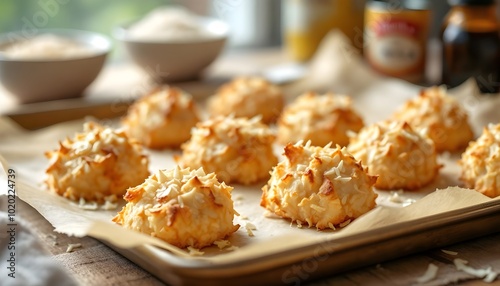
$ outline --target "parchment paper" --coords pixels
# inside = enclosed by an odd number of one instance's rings
[[[251,186],[234,185],[233,198],[236,210],[242,215],[234,220],[242,227],[230,237],[231,244],[239,248],[230,251],[213,247],[203,249],[205,256],[194,257],[157,239],[128,230],[114,224],[110,220],[122,206],[114,210],[85,210],[63,198],[48,192],[43,185],[44,171],[48,164],[42,153],[57,147],[57,142],[82,130],[83,121],[67,122],[32,132],[22,131],[6,118],[0,118],[0,153],[3,169],[13,168],[17,174],[16,182],[18,196],[39,211],[54,227],[56,231],[70,235],[81,236],[87,235],[106,240],[119,247],[126,248],[147,244],[156,245],[188,259],[199,259],[208,260],[212,263],[226,263],[292,248],[387,225],[486,202],[490,199],[472,190],[446,187],[461,185],[458,180],[459,170],[456,161],[461,154],[441,154],[439,160],[444,166],[438,178],[429,186],[417,191],[399,193],[402,202],[391,201],[392,192],[378,191],[377,208],[356,220],[343,229],[335,231],[318,231],[314,229],[300,228],[283,219],[271,216],[259,205],[262,186],[265,182]],[[361,113],[367,124],[387,118],[395,109],[417,93],[420,87],[395,79],[384,78],[369,71],[340,35],[333,33],[327,36],[318,53],[311,63],[309,73],[303,81],[285,87],[290,100],[305,90],[330,91],[351,94],[357,110]],[[476,135],[480,134],[482,128],[489,122],[498,122],[500,117],[494,110],[500,108],[499,97],[480,97],[473,82],[469,81],[452,91],[461,101],[470,115],[470,119]],[[175,151],[149,151],[150,157],[150,171],[175,167],[172,157]],[[254,236],[248,235],[245,226],[248,222],[255,225]],[[276,155],[282,153],[282,146],[276,145]],[[2,173],[1,184],[5,185],[5,177]],[[416,202],[404,208],[412,199]],[[439,188],[447,190],[434,191]]]

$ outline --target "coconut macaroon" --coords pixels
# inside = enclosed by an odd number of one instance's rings
[[[448,95],[444,87],[432,87],[421,91],[418,97],[408,101],[393,115],[393,119],[398,120],[406,121],[416,130],[425,130],[425,133],[434,141],[437,152],[448,151],[455,151],[465,147],[473,138],[473,132],[468,121],[468,116],[466,112],[456,99]]]
[[[259,116],[251,119],[218,116],[203,122],[198,123],[192,131],[191,139],[180,147],[183,152],[181,156],[176,158],[180,166],[195,168],[202,167],[205,171],[216,173],[218,178],[227,183],[234,182],[248,185],[268,178],[270,169],[277,163],[277,159],[273,152],[272,144],[276,138],[269,127],[261,122]]]
[[[233,114],[237,117],[245,117],[249,118],[260,115],[264,123],[271,123],[275,121],[283,109],[284,101],[284,96],[280,88],[264,79],[259,77],[239,77],[225,84],[219,88],[215,95],[210,98],[208,102],[208,110],[213,115],[228,115]]]
[[[342,95],[336,95],[329,93],[323,95],[319,95],[313,92],[308,92],[298,97],[296,100],[286,107],[278,120],[278,141],[283,144],[294,143],[300,140],[311,141],[313,145],[319,146],[323,146],[331,142],[345,147],[350,141],[347,135],[348,131],[358,132],[364,125],[362,118],[352,109],[352,105],[350,97]]]
[[[361,160],[362,164],[368,168],[369,174],[379,176],[377,181],[375,187],[381,189],[405,189],[410,190],[419,188],[424,186],[431,182],[437,175],[441,166],[437,162],[437,156],[434,144],[432,140],[426,136],[416,132],[411,128],[409,124],[403,121],[384,121],[363,128],[357,135],[351,139],[348,150],[356,159]]]
[[[279,216],[295,221],[299,226],[306,223],[310,226],[315,226],[319,229],[332,228],[349,220],[356,218],[374,208],[377,195],[373,190],[373,186],[377,178],[368,174],[361,164],[354,159],[343,147],[330,148],[330,144],[324,147],[311,146],[309,142],[305,144],[299,142],[294,145],[288,143],[284,149],[285,160],[279,163],[273,170],[267,184],[262,189],[261,205]]]
[[[49,166],[46,170],[47,178],[45,182],[51,191],[72,200],[84,199],[88,201],[102,202],[107,201],[114,201],[119,196],[123,196],[128,188],[142,182],[149,174],[147,156],[143,153],[142,146],[134,140],[130,140],[124,132],[106,128],[94,122],[84,123],[84,133],[77,133],[73,139],[67,139],[59,143],[59,149],[44,153],[50,161]]]
[[[113,221],[129,229],[135,230],[156,237],[180,248],[191,247],[200,248],[211,245],[215,241],[223,239],[237,230],[240,226],[232,224],[234,217],[238,213],[234,210],[231,195],[232,188],[218,181],[214,173],[205,173],[202,168],[195,170],[177,168],[170,170],[160,170],[146,179],[144,183],[129,189],[124,197],[128,202],[119,213],[114,217]]]
[[[493,198],[494,197],[500,196],[500,124],[490,124],[484,128],[482,135],[475,141],[471,142],[463,154],[459,163],[461,167],[461,179],[468,188],[472,188],[485,195]]]
[[[149,148],[159,149],[169,147],[173,148],[178,147],[190,138],[190,129],[200,120],[196,105],[191,96],[191,95],[177,88],[165,86],[155,89],[145,96],[136,101],[129,109],[127,114],[122,121],[124,127],[127,134]]]

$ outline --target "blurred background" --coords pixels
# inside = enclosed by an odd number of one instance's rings
[[[43,0],[33,1],[1,0],[0,5],[0,32],[5,32],[36,27],[41,28],[70,28],[94,31],[110,35],[114,26],[139,18],[156,7],[164,5],[181,5],[186,7],[197,14],[213,16],[228,22],[232,30],[229,49],[240,49],[261,47],[280,46],[284,40],[282,35],[284,19],[284,11],[286,7],[300,1],[288,0],[254,0],[250,1],[238,0],[145,0],[141,1],[127,0],[110,0],[106,1],[94,0],[83,1],[67,0]],[[441,21],[449,8],[447,1],[428,1],[422,0],[430,5],[433,12],[433,22],[431,32],[431,37],[437,37]],[[339,2],[350,2],[354,14],[344,15],[338,15],[347,19],[351,17],[362,19],[366,0],[336,0]],[[325,0],[330,2],[335,0]],[[362,30],[362,26],[358,28]]]
[[[440,34],[446,14],[450,11],[449,1],[413,0],[224,0],[110,0],[106,1],[94,0],[81,1],[71,0],[38,0],[34,1],[2,0],[0,4],[0,33],[9,33],[15,31],[31,32],[38,29],[55,28],[75,29],[98,32],[109,36],[113,43],[107,63],[120,64],[128,64],[124,46],[113,37],[113,29],[120,25],[140,19],[156,8],[163,6],[182,6],[199,15],[220,19],[229,24],[230,32],[228,42],[218,63],[210,67],[209,78],[215,86],[237,74],[250,74],[278,72],[288,72],[292,75],[275,82],[298,79],[303,73],[322,37],[332,28],[340,28],[347,36],[360,55],[364,49],[365,63],[369,63],[373,69],[385,75],[398,77],[420,85],[440,84],[442,56],[440,50]],[[380,3],[384,4],[386,14],[395,18],[407,15],[425,31],[420,49],[426,63],[419,64],[416,78],[401,76],[401,71],[408,68],[402,67],[396,72],[389,72],[374,65],[368,56],[366,12]],[[107,64],[105,69],[92,88],[90,94],[129,94],[133,83],[143,85],[144,79],[129,80],[129,85],[116,90],[116,85],[124,85],[122,78],[126,77],[133,78],[134,74],[121,67],[111,71]],[[407,62],[387,60],[383,57],[392,52],[391,47],[405,46],[394,42],[384,42],[375,55],[384,60],[385,67],[394,68],[394,63],[409,66]],[[481,80],[492,78],[496,88],[500,87],[500,74],[487,73],[479,74]],[[413,10],[412,6],[424,7],[430,17],[414,17],[406,13],[420,12],[419,8]],[[479,73],[471,67],[469,73],[461,77],[459,81]],[[476,62],[476,55],[472,55],[468,61]],[[500,14],[498,1],[493,8]],[[5,101],[11,97],[4,95],[0,100]],[[194,89],[194,93],[205,94]],[[116,76],[116,72],[121,72],[120,76]],[[143,90],[134,94],[139,95]],[[282,64],[285,68],[279,69]]]
[[[0,33],[20,30],[40,28],[66,28],[86,30],[98,32],[111,36],[114,26],[138,19],[157,7],[167,5],[178,5],[186,7],[197,14],[211,16],[227,21],[231,27],[232,33],[229,45],[230,48],[238,48],[276,46],[281,44],[281,0],[257,0],[253,1],[233,0],[146,0],[142,1],[128,0],[111,0],[107,1],[93,0],[84,1],[66,0],[47,0],[29,1],[5,0],[0,2]],[[112,57],[117,58],[116,54]]]

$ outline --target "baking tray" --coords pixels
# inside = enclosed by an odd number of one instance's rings
[[[353,269],[378,263],[434,248],[438,248],[500,231],[500,199],[486,203],[418,219],[413,221],[400,223],[344,237],[327,240],[321,243],[287,250],[280,253],[232,263],[215,265],[204,261],[186,260],[152,246],[143,246],[132,249],[120,249],[111,244],[107,245],[157,277],[164,282],[174,285],[219,285],[229,283],[233,285],[281,284],[290,285],[298,285],[303,282],[329,276]]]

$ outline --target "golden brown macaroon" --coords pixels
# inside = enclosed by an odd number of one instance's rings
[[[416,131],[425,130],[425,134],[433,140],[435,144],[437,152],[448,151],[456,151],[465,147],[473,138],[473,132],[468,122],[468,116],[466,112],[455,98],[448,95],[444,87],[431,87],[420,92],[419,96],[406,102],[393,116],[393,119],[408,122]]]
[[[59,149],[45,153],[46,157],[50,160],[49,166],[46,170],[47,178],[45,182],[51,191],[72,200],[78,200],[82,198],[88,201],[96,201],[101,203],[106,200],[113,201],[118,197],[123,196],[128,188],[136,185],[143,181],[149,174],[148,167],[148,158],[143,152],[141,145],[134,140],[130,140],[124,132],[106,128],[94,122],[84,123],[84,132],[76,134],[73,139],[67,139],[59,143]]]
[[[214,173],[206,174],[201,168],[196,170],[182,169],[178,167],[171,170],[160,170],[148,178],[140,185],[129,189],[124,197],[128,202],[118,214],[114,217],[113,221],[129,229],[141,232],[163,240],[180,248],[191,247],[200,248],[211,245],[216,241],[226,238],[240,227],[233,224],[234,217],[238,213],[234,210],[231,195],[232,188],[218,181]]]
[[[276,120],[283,108],[284,102],[284,96],[281,90],[278,86],[272,84],[263,78],[257,77],[239,77],[225,84],[218,89],[215,95],[210,98],[208,102],[208,109],[211,115],[228,115],[233,114],[237,117],[245,117],[250,118],[259,115],[262,117],[262,122],[266,123],[271,123]]]
[[[437,175],[441,166],[437,162],[437,156],[434,144],[429,138],[414,131],[407,122],[397,121],[384,121],[363,128],[355,137],[351,138],[351,142],[348,147],[348,150],[356,159],[361,160],[362,164],[368,168],[369,174],[379,176],[375,187],[381,189],[406,189],[408,190],[417,189],[430,183]]]
[[[307,223],[309,227],[315,226],[319,229],[332,228],[349,220],[356,218],[374,208],[377,195],[373,190],[373,186],[376,180],[376,176],[370,176],[362,166],[342,147],[330,148],[330,144],[324,147],[311,146],[309,142],[304,145],[300,141],[294,145],[288,143],[284,149],[285,160],[279,163],[273,170],[267,185],[262,188],[263,192],[260,205],[281,217],[290,219],[300,225]]]
[[[330,93],[319,95],[313,92],[308,92],[298,97],[296,100],[286,107],[278,120],[278,141],[283,144],[294,143],[301,140],[310,141],[314,145],[319,146],[323,146],[331,142],[345,147],[349,142],[349,139],[347,135],[348,131],[358,132],[364,125],[362,118],[352,109],[351,99],[347,96]]]
[[[192,131],[191,139],[180,147],[183,152],[181,156],[176,158],[180,166],[195,168],[203,167],[206,172],[215,172],[219,179],[227,183],[234,182],[248,185],[268,178],[270,169],[277,163],[277,159],[273,152],[272,145],[275,137],[267,125],[261,123],[259,116],[251,119],[219,116],[197,124]]]
[[[124,128],[129,137],[134,138],[147,147],[157,149],[168,148],[176,148],[189,139],[190,135],[190,129],[200,120],[195,102],[189,94],[177,88],[173,87],[163,86],[155,89],[145,96],[136,101],[129,109],[127,114],[122,121]]]
[[[500,124],[490,124],[484,128],[482,135],[475,141],[471,142],[463,154],[459,163],[461,167],[461,179],[468,188],[472,188],[485,195],[493,198],[500,195]]]

